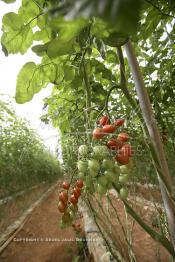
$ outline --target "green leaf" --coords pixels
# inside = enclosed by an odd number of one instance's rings
[[[18,75],[17,80],[16,93],[15,98],[17,103],[24,103],[29,101],[33,98],[34,94],[38,92],[47,84],[46,81],[45,76],[44,74],[41,66],[37,66],[34,62],[28,62],[23,66]]]
[[[24,0],[22,1],[22,5],[19,9],[18,13],[21,17],[23,19],[23,23],[27,23],[28,22],[32,19],[33,19],[40,13],[40,9],[39,8],[33,1],[29,0]],[[37,24],[37,20],[35,19],[35,23],[33,23],[33,27],[34,26],[36,22]]]
[[[72,5],[71,12],[75,14],[73,15],[79,17],[79,16],[94,17],[92,16],[98,17],[102,19],[111,25],[115,26],[116,30],[117,31],[122,32],[125,34],[131,34],[135,32],[136,32],[139,19],[139,16],[142,0],[102,0],[104,1],[99,0],[93,1],[95,0],[77,0],[78,4],[76,5],[80,8],[75,8]]]
[[[2,25],[3,31],[9,31],[10,29],[15,30],[20,30],[23,24],[22,18],[17,14],[12,12],[8,13],[4,15],[2,20],[3,26]]]
[[[77,36],[83,28],[87,25],[87,21],[83,19],[77,19],[73,21],[63,21],[65,20],[58,18],[60,19],[55,19],[50,22],[50,26],[55,30],[57,29],[59,32],[59,36],[58,38],[51,41],[48,45],[47,53],[49,57],[53,57],[60,56],[68,54],[72,54],[74,51],[74,43]]]
[[[16,0],[1,0],[6,3],[7,3],[7,4],[16,2]]]
[[[118,62],[118,58],[116,52],[115,52],[112,50],[108,50],[106,53],[106,61],[109,63],[117,63]]]
[[[61,40],[62,39],[56,39],[58,40],[53,40],[48,44],[47,53],[50,58],[54,58],[55,57],[64,55],[71,54],[75,51],[73,45],[74,43],[74,39],[70,40],[69,42]]]
[[[46,31],[46,29],[44,29],[40,31],[36,31],[34,34],[34,40],[37,41],[43,41],[45,43],[49,41],[50,39],[50,33],[49,33],[50,31],[49,27]]]
[[[114,47],[119,47],[123,45],[128,41],[128,37],[127,36],[123,34],[118,32],[115,32],[111,34],[110,33],[109,37],[105,38],[103,38],[104,43],[109,46]]]
[[[46,51],[47,51],[47,46],[49,45],[46,44],[44,45],[36,45],[32,47],[32,51],[34,52],[39,56],[43,56]]]
[[[11,28],[7,31],[4,32],[1,39],[2,44],[5,46],[8,52],[13,54],[15,53],[19,53],[24,54],[28,49],[31,45],[33,41],[33,34],[32,30],[29,25],[25,25],[19,30],[14,30]],[[7,30],[7,27],[6,28]]]
[[[67,81],[72,81],[74,79],[75,75],[75,71],[73,67],[69,66],[65,66],[64,69],[64,79]]]

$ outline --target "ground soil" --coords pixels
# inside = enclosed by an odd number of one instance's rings
[[[51,184],[46,183],[38,185],[36,188],[35,188],[29,191],[22,195],[18,196],[11,201],[8,202],[0,206],[0,234],[4,232],[4,230],[21,216],[25,210],[27,210],[31,205],[33,203],[50,187],[51,187]]]
[[[82,219],[79,219],[78,223],[80,222],[82,229],[78,236],[71,226],[62,230],[58,226],[60,215],[57,209],[58,190],[59,186],[42,204],[33,211],[28,220],[23,227],[15,237],[15,240],[22,238],[42,238],[46,241],[31,242],[18,241],[18,242],[13,240],[0,255],[0,261],[5,262],[29,262],[57,262],[90,261],[94,260],[90,256],[86,260],[79,255],[82,251],[75,240],[77,236],[80,237],[84,236]],[[134,222],[129,216],[127,222],[132,228],[132,238],[133,250],[138,262],[167,262],[171,261],[168,252],[156,242],[146,233],[142,229],[137,223],[132,223]],[[93,205],[104,222],[102,226],[105,232],[105,229],[113,241],[118,246],[118,250],[124,254],[126,261],[129,261],[128,250],[125,239],[124,239],[121,226],[116,218],[116,215],[114,210],[107,201],[104,196],[100,201],[108,217],[109,222],[99,208],[96,205],[95,200],[93,200]],[[148,206],[143,206],[139,204],[134,204],[133,200],[129,202],[140,214],[145,221],[147,223],[152,226],[153,221],[156,216],[158,211],[151,211]],[[122,201],[115,196],[111,195],[111,200],[117,211],[119,217],[124,229],[126,230],[126,225],[125,214]],[[146,192],[140,189],[139,193],[147,199]],[[48,242],[45,240],[50,237],[52,241]],[[54,238],[61,240],[56,242],[55,243]],[[155,230],[159,231],[159,229],[155,227]],[[160,199],[158,195],[157,200]]]
[[[73,261],[80,256],[81,251],[76,242],[76,238],[84,236],[83,230],[79,233],[75,232],[71,226],[62,230],[59,226],[59,221],[61,216],[57,209],[58,190],[59,186],[39,207],[38,207],[32,212],[24,226],[15,237],[13,240],[0,255],[0,261],[9,262],[22,262],[26,261],[35,262],[68,262]],[[38,242],[28,242],[27,239],[31,239],[33,240],[38,239]],[[77,222],[81,224],[81,228],[83,229],[83,223],[80,218]]]
[[[161,246],[158,242],[154,241],[128,214],[126,219],[126,214],[124,209],[123,202],[115,195],[111,191],[110,196],[113,206],[113,208],[109,202],[106,197],[93,199],[93,205],[100,218],[99,222],[104,232],[109,232],[105,235],[108,239],[112,239],[114,248],[118,249],[123,256],[127,261],[131,261],[128,252],[128,246],[122,230],[122,226],[126,233],[129,228],[132,238],[132,249],[138,262],[167,262],[171,261],[171,257],[165,248]],[[152,227],[155,231],[159,232],[160,230],[155,222],[159,214],[157,210],[150,209],[149,206],[134,203],[134,201],[129,198],[128,200],[133,209],[137,211],[137,212],[148,225]],[[97,202],[101,202],[101,207],[103,207],[103,212],[102,210]],[[115,217],[117,213],[119,220]],[[100,220],[103,221],[101,224]],[[121,225],[119,222],[120,219]]]

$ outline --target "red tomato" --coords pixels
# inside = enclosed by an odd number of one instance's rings
[[[107,143],[107,147],[112,150],[116,150],[121,148],[123,146],[123,142],[119,140],[117,140],[113,138],[111,138]]]
[[[122,126],[123,125],[125,120],[123,119],[116,119],[114,123],[116,126]]]
[[[115,160],[116,158],[117,162],[123,165],[127,165],[129,162],[129,157],[128,156],[121,153],[120,152],[117,156],[116,154]]]
[[[117,138],[119,140],[123,142],[124,142],[128,141],[129,137],[130,136],[126,133],[120,133]]]
[[[123,145],[120,151],[123,155],[125,155],[129,157],[131,157],[133,154],[134,153],[130,144],[127,144]]]
[[[81,189],[77,187],[73,189],[73,193],[76,198],[78,199],[81,194]]]
[[[104,135],[103,129],[101,128],[95,128],[93,131],[93,139],[101,139]]]
[[[59,200],[64,203],[67,203],[68,199],[68,195],[67,192],[64,191],[60,193],[59,196]]]
[[[58,210],[62,213],[64,213],[66,211],[67,207],[65,204],[60,201],[58,204]]]
[[[70,197],[70,201],[74,206],[78,203],[78,199],[76,198],[74,194],[73,193]]]
[[[109,123],[109,117],[105,115],[103,116],[99,119],[99,124],[103,126]]]
[[[78,188],[82,188],[84,184],[83,185],[83,181],[79,179],[78,181],[77,179],[76,185]]]
[[[116,130],[116,126],[114,125],[104,125],[103,128],[103,132],[106,133],[112,133]]]
[[[65,181],[64,181],[62,185],[63,188],[67,190],[69,189],[70,185],[70,184]]]

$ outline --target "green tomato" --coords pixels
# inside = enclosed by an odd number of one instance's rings
[[[97,187],[97,191],[100,195],[104,195],[106,193],[107,189],[106,187],[101,185],[102,184],[98,184]]]
[[[88,163],[89,169],[91,169],[97,172],[98,172],[100,168],[100,164],[99,163],[96,159],[91,159],[93,160],[89,160]]]
[[[78,150],[79,154],[82,156],[86,156],[88,153],[88,146],[86,145],[81,145]]]
[[[125,200],[125,198],[126,200],[128,196],[128,192],[127,188],[121,188],[120,191],[120,195],[121,199]]]
[[[107,177],[109,183],[117,183],[119,179],[118,175],[111,171],[105,171],[104,175]]]
[[[124,166],[120,166],[121,173],[123,174],[127,174],[128,173],[128,169],[127,166],[123,165]]]
[[[113,188],[113,186],[111,182],[109,182],[107,186],[108,191],[109,190]]]
[[[88,168],[88,164],[87,161],[79,160],[77,164],[78,169],[81,173],[85,173],[86,172]]]
[[[121,170],[117,163],[115,163],[113,168],[113,172],[119,175],[121,172]]]
[[[114,168],[114,162],[113,161],[108,159],[104,159],[102,163],[102,167],[106,170],[109,169],[110,170]]]
[[[107,186],[108,182],[107,176],[103,175],[98,179],[99,184],[101,184],[103,186]]]
[[[78,174],[79,179],[80,178],[84,178],[84,173],[80,172]]]
[[[94,148],[93,146],[93,151],[96,157],[98,157],[98,159],[102,160],[103,159],[110,154],[109,153],[109,152],[107,147],[105,146],[95,146]]]
[[[121,174],[119,177],[119,182],[122,184],[126,184],[127,183],[129,179],[129,175],[127,174]]]
[[[91,168],[90,167],[89,172],[90,176],[95,177],[98,175],[98,172]]]

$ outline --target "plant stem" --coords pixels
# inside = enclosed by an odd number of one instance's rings
[[[125,206],[127,211],[137,222],[154,240],[162,244],[169,252],[174,258],[175,256],[175,252],[173,248],[173,245],[169,242],[167,238],[164,237],[157,232],[153,230],[150,226],[143,221],[143,220],[134,210],[129,204],[128,201],[124,200],[123,201],[123,202]],[[114,183],[113,186],[118,193],[119,193],[119,191],[117,187],[116,187]]]
[[[171,177],[169,173],[168,167],[160,137],[153,111],[151,105],[148,94],[145,87],[143,79],[137,59],[134,50],[130,41],[125,45],[125,50],[127,55],[128,61],[130,65],[133,77],[135,84],[136,91],[139,99],[142,112],[145,123],[149,133],[150,139],[157,157],[162,172],[163,180],[157,172],[158,176],[159,183],[166,212],[168,223],[170,233],[173,245],[175,250],[175,209],[173,201],[171,197],[167,192],[166,188],[168,185],[169,192],[172,193],[172,184]],[[163,181],[167,184],[165,185]]]

